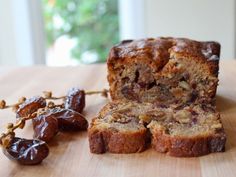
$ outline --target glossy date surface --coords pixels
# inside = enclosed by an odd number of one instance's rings
[[[16,115],[17,118],[22,117],[26,117],[31,114],[38,110],[39,108],[43,108],[46,107],[46,99],[42,97],[38,96],[36,96],[28,99],[23,103],[19,105],[19,109],[17,110]]]
[[[59,130],[64,131],[73,131],[86,130],[88,126],[88,122],[87,121],[83,115],[77,112],[70,109],[61,109],[55,108],[50,111],[50,114],[57,118],[58,122],[58,124]]]
[[[56,134],[57,134],[59,130],[58,129],[58,121],[56,117],[54,115],[46,113],[47,114],[44,114],[40,115],[33,119],[32,120],[34,132],[34,133],[33,137],[44,141],[47,142],[51,141]]]
[[[67,109],[71,109],[77,112],[82,113],[83,110],[85,106],[85,94],[84,90],[81,90],[77,88],[73,88],[69,90],[67,94],[66,99],[64,105],[65,103],[65,108]]]
[[[44,141],[33,139],[26,139],[15,137],[14,137],[11,142],[7,147],[3,149],[4,154],[10,159],[15,161],[19,163],[19,164],[28,165],[35,165],[40,163],[47,157],[49,153],[49,149],[47,145]]]

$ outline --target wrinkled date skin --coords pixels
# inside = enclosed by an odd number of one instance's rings
[[[57,118],[58,122],[58,124],[59,130],[64,131],[73,131],[86,130],[88,126],[88,123],[84,116],[79,113],[75,111],[70,109],[65,109],[55,108],[50,111],[50,114]]]
[[[36,138],[44,141],[47,142],[51,141],[53,138],[58,132],[58,121],[56,117],[50,114],[42,114],[33,119],[32,120],[34,132],[34,138]]]
[[[85,94],[84,90],[81,90],[77,88],[73,88],[69,90],[66,97],[65,104],[65,108],[67,109],[71,109],[77,112],[82,113],[83,110],[85,106]]]
[[[40,163],[47,157],[49,153],[49,149],[47,145],[44,141],[39,140],[27,139],[19,138],[15,137],[13,139],[8,147],[3,149],[4,154],[9,158],[9,159],[14,160],[21,164],[26,165],[35,165]]]
[[[37,96],[33,97],[28,99],[23,103],[19,105],[19,109],[17,110],[16,115],[17,118],[21,117],[25,117],[33,113],[39,109],[39,108],[43,108],[46,107],[46,101],[43,97]]]

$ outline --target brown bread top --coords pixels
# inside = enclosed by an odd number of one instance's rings
[[[110,54],[111,55],[110,57],[118,58],[131,57],[139,55],[149,55],[149,57],[156,61],[163,59],[161,58],[165,58],[167,59],[171,57],[174,53],[184,55],[184,56],[189,55],[190,57],[194,57],[203,58],[207,60],[215,60],[219,59],[220,53],[220,45],[218,42],[210,41],[202,42],[189,39],[185,38],[181,38],[161,37],[159,38],[152,38],[137,40],[124,40],[120,43],[112,48],[112,50]]]
[[[125,40],[111,49],[108,59],[108,65],[112,64],[118,59],[129,59],[131,60],[135,58],[145,58],[145,59],[155,63],[158,68],[160,69],[167,63],[170,58],[188,58],[200,60],[206,62],[210,65],[212,65],[212,61],[214,62],[219,60],[220,52],[220,43],[212,41],[202,42],[184,38],[158,37],[160,38],[152,38],[137,40]],[[216,73],[218,69],[213,66],[212,69],[212,73]]]

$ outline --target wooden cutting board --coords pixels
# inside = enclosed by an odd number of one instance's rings
[[[217,94],[217,102],[218,110],[221,112],[223,124],[228,137],[226,147],[226,152],[212,154],[196,158],[177,158],[168,156],[165,154],[158,153],[150,149],[142,153],[130,154],[111,154],[107,153],[102,155],[91,154],[89,151],[89,146],[86,132],[70,133],[59,133],[50,145],[50,155],[45,159],[41,165],[35,166],[21,166],[9,160],[0,152],[0,177],[13,176],[25,177],[42,176],[54,176],[58,177],[62,176],[71,177],[69,176],[94,177],[121,177],[126,176],[131,177],[158,176],[163,177],[167,176],[186,177],[197,176],[208,177],[219,176],[236,177],[236,61],[230,61],[222,61],[220,69],[220,79],[219,88]],[[40,94],[45,90],[52,90],[55,95],[59,96],[65,94],[70,87],[79,87],[88,90],[100,90],[108,87],[106,79],[106,65],[89,65],[91,66],[67,67],[59,68],[37,67],[16,68],[8,72],[1,73],[0,78],[0,99],[6,99],[8,103],[15,103],[19,97],[24,96],[28,97]],[[89,121],[97,114],[99,110],[108,100],[97,95],[86,97],[87,105],[85,111],[85,115]],[[0,131],[3,132],[5,125],[9,122],[15,122],[15,116],[10,110],[2,110],[0,113]],[[27,138],[31,138],[33,134],[32,130],[31,121],[29,121],[24,129],[17,131],[17,135]]]

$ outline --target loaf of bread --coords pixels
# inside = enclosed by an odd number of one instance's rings
[[[142,152],[147,146],[151,140],[152,147],[159,152],[166,152],[170,155],[183,157],[204,155],[213,152],[219,152],[224,151],[226,137],[220,118],[219,113],[215,111],[214,107],[210,105],[189,105],[181,108],[177,105],[161,106],[149,103],[128,102],[122,101],[115,101],[109,103],[102,109],[97,117],[93,119],[91,126],[89,129],[89,139],[90,149],[92,153],[103,153],[107,151],[114,153],[127,153]]]
[[[110,87],[110,92],[112,100],[135,100],[139,102],[158,102],[162,104],[171,104],[196,103],[194,102],[205,103],[214,102],[214,99],[218,82],[218,66],[220,51],[220,44],[216,42],[200,42],[183,38],[148,38],[150,39],[134,40],[129,40],[123,41],[119,44],[113,47],[110,51],[107,63],[108,69],[108,79]]]
[[[103,153],[107,151],[114,153],[127,153],[142,152],[150,143],[157,152],[165,152],[172,156],[184,157],[188,157],[204,155],[213,152],[221,152],[225,150],[226,136],[220,118],[220,114],[216,111],[215,104],[215,98],[218,81],[218,77],[220,48],[220,44],[216,42],[201,42],[183,38],[172,38],[153,38],[138,40],[126,40],[115,46],[111,50],[107,61],[108,71],[108,80],[110,87],[110,94],[113,101],[107,104],[93,120],[89,129],[89,142],[91,153]]]

